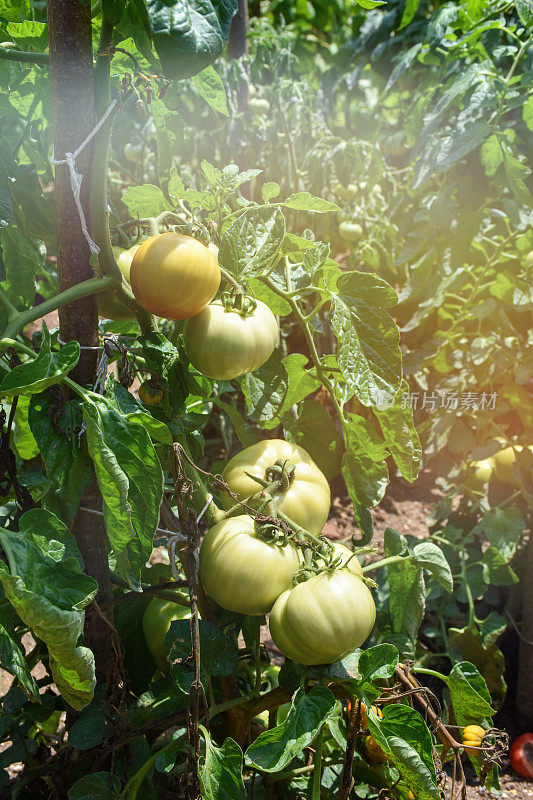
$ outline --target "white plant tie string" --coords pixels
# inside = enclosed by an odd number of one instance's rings
[[[55,155],[50,158],[50,162],[55,166],[66,165],[69,169],[71,186],[79,217],[82,231],[92,253],[98,254],[101,251],[90,235],[88,230],[85,216],[80,197],[82,182],[84,176],[76,170],[76,159],[87,145],[98,132],[109,116],[117,104],[116,98],[109,106],[102,117],[85,139],[74,152],[65,152],[65,159],[56,159]]]

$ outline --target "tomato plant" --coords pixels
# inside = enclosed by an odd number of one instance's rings
[[[294,4],[270,0],[246,20],[246,3],[192,2],[185,18],[178,2],[5,1],[0,9],[0,401],[1,522],[0,527],[0,665],[13,681],[2,706],[2,765],[25,764],[0,775],[0,789],[13,796],[117,799],[169,796],[346,800],[353,796],[440,800],[449,771],[456,775],[455,793],[465,791],[464,757],[490,791],[496,790],[507,735],[494,726],[495,709],[507,701],[501,635],[519,668],[515,703],[520,715],[531,716],[531,544],[532,402],[532,366],[528,351],[531,304],[531,13],[526,2]],[[372,543],[375,511],[390,485],[409,494],[423,464],[433,507],[426,531],[387,528]],[[528,753],[517,745],[510,756],[522,767]]]

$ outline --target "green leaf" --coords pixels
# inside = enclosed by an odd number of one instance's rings
[[[120,781],[117,776],[107,772],[94,772],[77,780],[71,787],[68,792],[68,796],[69,800],[118,800],[120,792]]]
[[[294,696],[288,716],[282,724],[261,734],[257,738],[248,748],[245,754],[246,764],[257,768],[264,772],[273,773],[282,770],[310,744],[333,712],[336,700],[329,688],[322,686],[318,686],[311,689],[307,695],[301,687]]]
[[[451,569],[441,549],[435,544],[429,541],[425,541],[418,544],[413,547],[413,556],[416,563],[424,569],[431,573],[434,578],[449,592],[453,592],[453,578]]]
[[[464,661],[454,665],[445,681],[450,693],[454,712],[458,725],[462,726],[471,723],[478,723],[483,720],[492,718],[494,711],[491,705],[491,698],[485,681],[475,666],[469,662]]]
[[[322,213],[334,211],[336,212],[341,210],[337,204],[314,196],[307,192],[299,192],[293,194],[282,203],[285,207],[298,210],[302,210],[313,211]]]
[[[425,584],[421,565],[408,560],[394,564],[390,564],[386,567],[390,591],[389,610],[394,634],[405,634],[413,644],[417,641],[418,631],[424,615],[425,607]],[[406,540],[388,527],[385,532],[384,543],[386,556],[398,554],[398,549]]]
[[[263,202],[266,203],[280,195],[280,185],[274,182],[268,181],[263,184],[262,189],[262,194]]]
[[[32,395],[28,413],[28,422],[40,452],[47,478],[41,501],[45,509],[55,514],[69,525],[73,520],[79,507],[83,492],[92,482],[94,478],[91,461],[82,447],[80,441],[81,424],[83,420],[79,402],[75,400],[67,401],[49,391],[39,395]]]
[[[404,704],[396,704],[383,707],[383,717],[379,718],[372,710],[368,714],[367,724],[372,735],[385,752],[391,756],[403,779],[419,800],[439,800],[440,796],[432,754],[433,748],[431,735],[421,715],[415,710]]]
[[[384,5],[386,0],[356,0],[357,4],[364,9],[368,10],[372,10],[382,5]]]
[[[35,359],[17,366],[5,376],[0,384],[0,396],[28,395],[40,393],[50,386],[61,382],[77,363],[80,355],[80,347],[78,342],[73,340],[62,346],[59,352],[51,352],[50,337],[46,324],[43,319],[43,333],[40,351]]]
[[[31,306],[34,300],[36,287],[35,272],[44,266],[46,254],[46,248],[42,242],[28,235],[17,228],[10,226],[0,228],[1,259],[6,278],[1,282],[0,288],[19,311]]]
[[[29,423],[28,416],[30,401],[30,396],[19,396],[17,403],[14,420],[13,439],[14,444],[18,453],[23,460],[30,460],[39,454],[39,447],[31,430]]]
[[[454,659],[463,661],[463,674],[476,686],[478,691],[490,702],[491,698],[497,708],[501,706],[505,698],[507,689],[504,677],[505,661],[503,654],[497,645],[498,640],[505,631],[509,623],[497,613],[491,613],[483,620],[477,622],[476,626],[459,629],[450,628],[450,651]],[[479,711],[476,700],[474,707],[475,713],[471,716],[467,697],[464,703],[454,712],[459,724],[478,723],[482,719],[491,724],[487,709]],[[464,667],[464,661],[469,662],[469,667]]]
[[[76,645],[83,631],[84,609],[97,594],[97,582],[83,573],[83,562],[75,540],[63,523],[51,513],[36,508],[25,513],[19,521],[19,533],[0,528],[0,540],[8,559],[8,565],[0,562],[0,577],[6,596],[20,617],[47,646],[50,654],[50,668],[55,682],[65,701],[80,711],[92,700],[95,682],[93,653],[86,648]]]
[[[109,399],[90,392],[82,405],[86,428],[89,453],[93,461],[103,500],[104,518],[110,543],[115,553],[120,573],[136,586],[143,566],[152,551],[153,536],[158,523],[163,487],[163,475],[158,457],[148,434],[143,426],[131,421],[116,410]]]
[[[420,0],[406,0],[404,9],[400,25],[400,30],[408,25],[413,19],[420,4]]]
[[[485,174],[489,177],[493,177],[496,173],[501,165],[504,161],[504,154],[498,137],[494,134],[486,139],[482,145],[480,155],[482,164],[485,170]]]
[[[361,417],[349,413],[348,422],[343,428],[345,447],[342,465],[342,473],[346,483],[350,497],[354,504],[354,509],[358,523],[364,532],[372,531],[372,524],[370,515],[367,509],[373,507],[378,504],[384,495],[389,479],[388,470],[385,461],[387,454],[386,446],[370,423]]]
[[[526,523],[520,511],[516,506],[502,508],[496,507],[489,510],[484,514],[483,518],[472,531],[475,535],[484,533],[492,546],[498,550],[508,562],[514,554],[519,541],[525,529]]]
[[[153,217],[157,216],[163,212],[172,210],[172,206],[168,202],[160,188],[150,184],[141,185],[130,188],[123,193],[122,200],[127,207],[132,217]]]
[[[252,277],[259,275],[272,267],[279,253],[285,234],[285,222],[282,212],[277,208],[252,208],[244,212],[223,234],[220,244],[219,259],[221,266],[237,276]]]
[[[106,397],[111,401],[118,412],[125,416],[127,420],[141,425],[146,429],[152,440],[171,445],[172,443],[172,435],[167,425],[163,422],[155,418],[145,410],[145,408],[139,400],[124,387],[116,381],[112,375],[110,375],[107,382],[106,389]]]
[[[275,350],[267,362],[255,371],[244,376],[240,380],[241,388],[246,399],[246,413],[263,428],[275,428],[279,423],[279,414],[283,406],[287,392],[287,374],[278,350]]]
[[[520,21],[529,32],[533,27],[533,5],[532,0],[515,0],[515,5]]]
[[[398,329],[387,309],[397,303],[396,293],[384,280],[373,274],[354,272],[343,273],[338,280],[338,294],[333,294],[331,322],[339,345],[338,364],[344,377],[363,405],[378,405],[383,397],[396,396],[401,384],[401,359]]]
[[[533,94],[525,102],[523,108],[523,119],[527,127],[531,131],[533,131]]]
[[[91,704],[81,712],[81,714],[76,718],[69,731],[68,743],[70,747],[80,750],[87,750],[98,746],[108,738],[110,732],[107,726],[105,710],[101,698],[95,697]]]
[[[239,651],[234,641],[213,624],[199,619],[200,657],[200,668],[203,682],[208,681],[210,676],[225,676],[230,674],[234,669],[239,657]],[[173,620],[165,637],[164,648],[171,665],[171,674],[182,691],[188,693],[194,677],[193,668],[189,658],[192,651],[190,619]],[[179,663],[171,664],[178,660],[185,660],[184,664]]]
[[[222,746],[218,747],[213,744],[211,737],[202,725],[201,730],[205,740],[205,755],[199,769],[199,775],[203,800],[246,800],[247,796],[242,777],[243,759],[243,753],[238,744],[231,738],[226,738]]]
[[[387,404],[375,407],[373,411],[378,419],[387,447],[391,454],[403,477],[411,483],[415,480],[421,467],[422,451],[420,440],[413,421],[413,409],[403,401],[409,392],[409,387],[405,379],[398,394]]]
[[[231,20],[237,10],[238,0],[147,0],[148,19],[155,47],[166,75],[172,79],[181,79],[197,74],[211,64],[221,54],[228,36]]]
[[[482,561],[484,577],[487,585],[499,586],[504,585],[511,585],[518,582],[519,578],[508,563],[505,557],[494,547],[489,547],[483,553]]]
[[[29,0],[0,0],[0,18],[14,22],[22,22],[27,17],[31,17],[31,9]]]
[[[8,629],[3,623],[2,614],[3,609],[0,609],[0,667],[10,673],[19,681],[22,688],[27,695],[35,702],[39,702],[39,690],[35,679],[31,673],[26,662],[25,656],[19,645]]]
[[[224,84],[221,77],[212,66],[208,66],[203,70],[192,78],[192,80],[198,91],[205,101],[214,109],[225,116],[229,116],[226,94]]]
[[[289,412],[283,417],[283,427],[290,435],[290,439],[304,448],[311,456],[328,480],[333,479],[340,471],[342,464],[342,438],[336,426],[334,419],[325,407],[309,396],[299,405],[296,420]]]

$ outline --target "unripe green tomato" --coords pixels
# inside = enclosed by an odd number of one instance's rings
[[[353,184],[349,184],[345,186],[339,182],[335,187],[335,192],[338,196],[347,201],[353,200],[357,195],[358,191],[358,187]]]
[[[513,468],[516,461],[517,456],[523,449],[521,445],[514,445],[510,446],[506,446],[491,457],[494,465],[494,472],[495,476],[501,483],[505,483],[511,485],[518,485],[518,480]],[[497,437],[497,441],[503,445],[507,445],[507,441],[502,437]]]
[[[474,490],[481,491],[485,485],[490,479],[494,470],[494,466],[491,459],[486,459],[472,462],[469,466],[469,471],[464,481],[465,485]]]
[[[342,221],[339,226],[338,231],[341,238],[348,242],[356,242],[360,240],[363,234],[363,230],[361,226],[357,223],[346,221]]]
[[[248,101],[248,109],[252,114],[257,115],[267,115],[270,111],[270,103],[266,99],[258,97],[250,97]]]
[[[98,312],[101,317],[117,321],[130,319],[134,318],[134,313],[125,305],[119,301],[113,291],[100,292],[97,296],[98,308]],[[131,251],[115,245],[112,249],[117,264],[125,280],[129,285],[130,279],[130,273],[133,256]]]
[[[169,672],[169,666],[164,647],[164,640],[173,620],[189,619],[191,615],[189,606],[179,604],[159,598],[154,598],[149,603],[143,617],[143,630],[149,650],[158,668],[165,674]]]
[[[131,143],[127,143],[124,148],[124,156],[130,161],[135,163],[139,163],[142,161],[143,149],[141,145]]]
[[[198,314],[187,320],[184,330],[185,349],[193,366],[206,376],[214,379],[229,380],[251,372],[267,361],[276,347],[279,335],[279,328],[275,316],[263,302],[257,300],[257,306],[245,315],[230,307],[228,308],[220,301],[215,301]]]
[[[326,664],[336,662],[355,650],[368,638],[374,625],[376,614],[375,604],[368,588],[362,580],[348,569],[339,569],[334,571],[324,571],[286,591],[278,597],[270,614],[269,623],[271,636],[277,647],[287,656],[297,662],[306,665]]]
[[[527,267],[533,267],[533,250],[532,250],[526,255],[525,259],[525,263]]]
[[[154,405],[160,402],[164,394],[163,389],[157,386],[150,380],[146,380],[139,386],[139,397],[142,403],[146,405]]]
[[[242,501],[246,501],[262,487],[248,475],[266,479],[267,470],[280,460],[294,465],[293,479],[287,490],[273,490],[272,494],[282,512],[293,521],[313,534],[318,536],[328,519],[331,499],[329,485],[325,477],[307,452],[298,445],[278,439],[260,441],[238,453],[229,461],[223,472],[223,478],[230,490]],[[228,510],[235,502],[227,493],[221,493],[221,503]],[[260,501],[254,499],[253,504],[257,505]]]
[[[292,579],[300,564],[299,550],[290,542],[285,546],[268,543],[257,537],[253,518],[245,515],[225,519],[210,528],[202,541],[199,554],[201,582],[208,595],[219,605],[227,610],[252,616],[262,615],[269,612],[277,597],[292,584]]]

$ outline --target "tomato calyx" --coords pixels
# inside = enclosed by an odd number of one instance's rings
[[[265,480],[270,484],[274,484],[277,490],[283,492],[287,491],[294,481],[295,477],[295,464],[288,459],[277,459],[276,462],[265,470]]]
[[[282,547],[287,546],[290,537],[287,531],[280,526],[276,524],[274,520],[270,519],[263,520],[259,519],[256,519],[254,527],[257,538],[261,539],[265,543]]]
[[[251,316],[257,308],[257,303],[256,299],[245,294],[244,291],[237,289],[234,287],[222,293],[220,299],[224,307],[226,312],[235,312],[239,314],[243,317]]]

